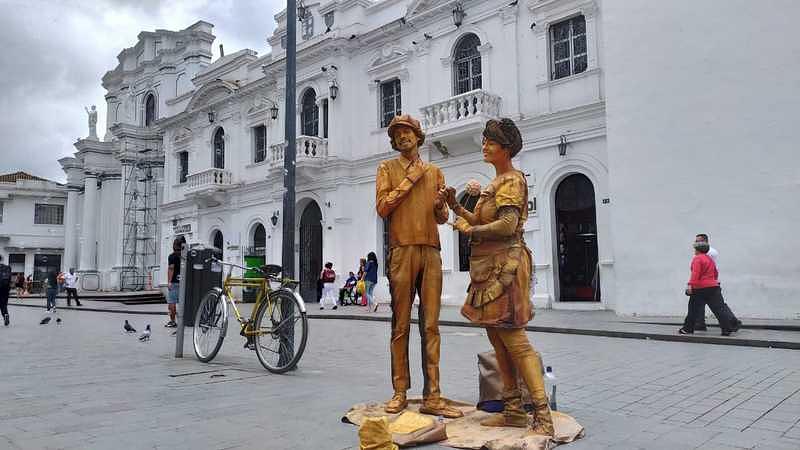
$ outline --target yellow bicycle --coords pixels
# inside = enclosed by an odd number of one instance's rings
[[[210,258],[211,263],[229,267],[228,273],[223,282],[222,288],[213,288],[203,298],[196,312],[193,333],[193,340],[195,355],[201,362],[209,362],[216,356],[221,347],[227,331],[228,317],[228,305],[232,306],[236,319],[241,325],[240,334],[246,338],[245,347],[255,351],[261,364],[269,371],[275,373],[283,373],[294,368],[302,356],[308,338],[308,323],[305,303],[296,291],[298,281],[280,277],[283,268],[277,265],[266,265],[257,269],[249,268],[222,261],[216,258]],[[237,300],[231,291],[233,287],[258,288],[256,301],[249,318],[243,317],[236,306]],[[260,274],[259,278],[231,277],[234,267],[246,272],[254,270]],[[278,283],[278,287],[273,289],[270,283]]]

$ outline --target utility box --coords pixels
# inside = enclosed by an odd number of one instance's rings
[[[196,313],[201,301],[208,292],[215,287],[222,287],[223,270],[221,264],[208,261],[212,256],[221,259],[222,255],[221,250],[211,247],[192,247],[187,253],[187,257],[186,280],[182,281],[186,283],[184,313],[183,321],[186,326],[193,326]]]

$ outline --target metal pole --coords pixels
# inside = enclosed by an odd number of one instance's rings
[[[297,15],[296,0],[287,0],[286,73],[285,82],[286,86],[285,105],[285,131],[284,186],[285,190],[283,199],[282,264],[284,277],[294,278],[295,201],[296,197],[295,184],[296,134],[296,31]]]
[[[179,309],[177,317],[176,341],[175,358],[183,358],[184,330],[184,322],[183,318],[186,310],[186,306],[185,298],[186,288],[187,256],[187,244],[183,242],[181,250],[181,261],[179,285]]]

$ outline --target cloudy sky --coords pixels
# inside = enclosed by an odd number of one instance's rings
[[[246,47],[255,50],[261,55],[270,50],[265,38],[275,29],[274,15],[286,5],[284,0],[25,0],[0,0],[0,6],[4,13],[0,17],[0,40],[3,44],[0,61],[0,133],[5,143],[0,149],[0,174],[21,170],[58,181],[66,180],[57,160],[74,152],[73,142],[88,134],[87,116],[83,106],[96,104],[98,108],[98,135],[102,138],[105,127],[105,92],[100,83],[105,72],[114,68],[117,63],[116,57],[123,48],[133,46],[140,31],[160,29],[180,30],[201,19],[215,25],[214,59],[218,57],[218,44],[223,44],[228,54]]]

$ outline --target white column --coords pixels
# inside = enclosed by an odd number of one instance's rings
[[[84,177],[85,187],[84,192],[81,245],[80,258],[80,263],[79,267],[81,271],[92,271],[96,270],[96,244],[97,206],[98,202],[97,183],[97,174],[87,172]]]
[[[78,202],[78,190],[73,187],[69,187],[67,193],[66,215],[65,230],[65,239],[64,256],[62,264],[62,268],[66,271],[72,268],[76,267],[77,261],[76,257],[78,252],[77,245],[77,236]]]

